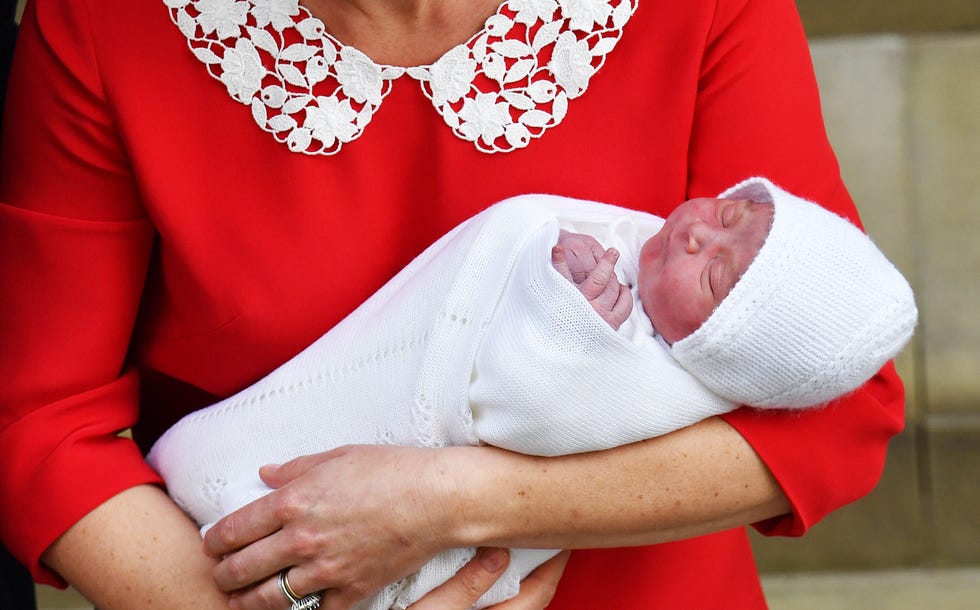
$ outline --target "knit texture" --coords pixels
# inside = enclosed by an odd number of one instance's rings
[[[665,434],[735,408],[732,402],[720,399],[680,366],[655,336],[641,308],[634,306],[630,321],[617,332],[594,311],[575,286],[555,271],[550,263],[550,252],[558,237],[558,228],[553,222],[547,229],[536,232],[518,254],[475,359],[468,399],[477,440],[515,451],[538,455],[556,455],[599,450]],[[562,228],[591,234],[607,247],[614,246],[622,252],[616,275],[627,285],[636,277],[639,246],[662,226],[662,220],[609,207],[611,213],[595,223],[582,213],[563,212]]]
[[[256,475],[260,466],[355,443],[384,443],[430,447],[487,443],[530,454],[549,455],[602,449],[662,434],[734,408],[732,403],[716,396],[680,367],[648,332],[629,337],[614,331],[551,265],[550,251],[562,225],[586,230],[615,223],[636,244],[660,228],[663,219],[611,206],[543,195],[520,197],[497,204],[453,230],[425,251],[346,319],[288,362],[242,392],[182,419],[159,439],[148,456],[149,463],[162,475],[172,498],[203,527],[270,491]],[[358,606],[365,609],[404,608],[455,573],[473,554],[475,549],[452,549],[434,558],[413,575]],[[520,580],[556,551],[514,550],[507,572],[477,604],[483,608],[517,594]],[[636,269],[623,269],[624,277],[635,277]]]
[[[913,334],[917,316],[913,293],[907,281],[864,232],[845,219],[813,203],[788,194],[764,178],[751,178],[721,195],[774,204],[774,221],[764,245],[733,289],[698,330],[671,346],[677,360],[715,392],[736,402],[761,407],[805,407],[821,404],[850,392],[864,383],[903,348]]]

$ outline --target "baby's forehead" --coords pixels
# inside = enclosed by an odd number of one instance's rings
[[[749,217],[741,231],[739,238],[739,246],[734,248],[738,253],[737,260],[733,261],[735,276],[731,289],[755,262],[768,239],[771,230],[774,217],[774,207],[771,203],[748,200],[735,200],[749,203],[746,209],[750,212]],[[723,202],[727,202],[732,200],[718,200]],[[726,300],[729,295],[725,295]]]
[[[774,205],[770,202],[761,202],[750,200],[749,201],[753,209],[763,212],[767,220],[766,222],[762,224],[764,233],[766,236],[771,231],[775,210]]]
[[[696,197],[687,200],[681,203],[678,208],[690,207],[709,206],[718,207],[727,203],[745,201],[755,206],[763,206],[769,209],[771,214],[773,207],[772,202],[766,201],[759,201],[747,198],[735,197]]]
[[[698,197],[689,199],[683,202],[678,206],[679,208],[696,206],[701,205],[719,205],[724,202],[731,200],[717,197]]]
[[[773,205],[768,202],[759,202],[751,200],[746,200],[749,204],[749,208],[751,215],[749,222],[747,224],[748,229],[745,236],[750,243],[753,251],[757,253],[762,249],[767,239],[772,228],[775,210]],[[754,261],[750,260],[749,264]]]
[[[746,244],[755,251],[761,249],[772,227],[774,216],[774,205],[769,201],[758,201],[750,198],[732,197],[700,197],[686,200],[676,207],[667,220],[669,224],[672,220],[685,221],[680,219],[697,219],[706,220],[713,218],[725,225],[729,214],[725,206],[743,208],[748,211],[748,222],[745,222],[744,213],[738,211],[738,230],[743,238],[752,243]]]

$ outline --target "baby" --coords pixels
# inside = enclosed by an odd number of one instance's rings
[[[594,310],[613,328],[643,335],[653,329],[678,362],[715,392],[738,403],[759,407],[805,407],[823,404],[856,388],[902,348],[911,336],[917,315],[910,287],[865,234],[849,222],[812,203],[791,196],[763,179],[750,179],[716,198],[689,199],[674,209],[658,232],[641,243],[623,271],[636,280],[628,285],[620,283],[615,269],[622,252],[604,247],[592,235],[562,230],[550,256],[555,270],[575,285]]]
[[[645,242],[639,256],[638,294],[642,307],[657,332],[669,345],[694,332],[729,293],[764,244],[773,218],[773,205],[743,199],[699,198],[685,201],[671,213],[658,233]],[[552,263],[562,276],[575,284],[596,312],[615,329],[619,328],[633,312],[633,300],[629,287],[618,282],[614,268],[620,253],[612,248],[606,249],[591,235],[563,230],[552,252]]]
[[[666,219],[612,206],[548,196],[526,196],[496,205],[441,238],[340,324],[270,375],[234,396],[184,418],[159,439],[147,458],[167,483],[169,493],[198,523],[209,524],[268,491],[256,474],[260,466],[352,443],[386,443],[427,446],[485,443],[529,454],[553,455],[602,449],[664,434],[744,404],[774,409],[818,405],[857,388],[899,351],[910,338],[917,316],[909,284],[858,227],[812,203],[796,198],[763,179],[751,179],[714,199],[695,199],[682,204]],[[451,549],[431,560],[420,571],[358,606],[375,610],[406,607],[453,574],[473,555],[473,549]],[[507,572],[478,605],[491,605],[516,594],[521,579],[555,551],[515,549]],[[616,392],[590,392],[600,383]]]

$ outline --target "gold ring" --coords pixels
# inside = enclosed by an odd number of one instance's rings
[[[293,591],[288,581],[287,574],[288,568],[280,571],[278,578],[279,587],[289,600],[292,605],[303,599]]]

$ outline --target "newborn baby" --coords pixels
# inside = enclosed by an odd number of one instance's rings
[[[773,205],[744,199],[698,198],[681,203],[668,217],[659,232],[645,242],[639,255],[638,295],[643,309],[657,332],[670,344],[694,332],[724,299],[758,253],[768,235],[773,216]],[[594,310],[616,330],[633,312],[633,300],[628,287],[618,282],[614,268],[620,253],[612,248],[606,249],[591,235],[561,230],[558,244],[552,249],[552,263],[565,278],[577,285]]]
[[[433,447],[485,443],[520,452],[545,456],[599,450],[660,435],[745,405],[789,409],[820,404],[859,387],[906,344],[917,315],[908,283],[859,228],[815,204],[796,198],[762,179],[752,179],[713,199],[696,199],[682,204],[666,219],[609,205],[544,195],[521,196],[493,206],[442,237],[340,324],[266,377],[233,396],[185,417],[159,439],[147,457],[178,504],[204,527],[271,490],[256,475],[260,466],[355,443],[385,443]],[[404,608],[447,579],[473,556],[474,549],[450,549],[357,607],[373,609]],[[516,595],[522,578],[556,551],[514,548],[507,572],[479,602],[482,608]]]

